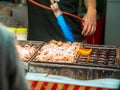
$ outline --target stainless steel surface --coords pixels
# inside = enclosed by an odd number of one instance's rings
[[[94,60],[92,60],[92,57],[90,63],[86,64],[84,61],[86,60],[84,59],[85,60],[81,63],[78,58],[77,60],[79,61],[76,63],[65,63],[51,62],[35,61],[34,60],[34,59],[37,54],[37,50],[34,56],[32,57],[28,63],[29,64],[24,66],[27,66],[28,70],[28,72],[37,73],[44,73],[49,75],[50,74],[54,75],[63,76],[75,79],[84,80],[103,79],[101,78],[112,78],[119,79],[120,77],[120,63],[117,63],[120,61],[117,59],[117,55],[120,54],[120,49],[119,51],[118,48],[120,47],[105,45],[87,45],[87,44],[83,46],[86,48],[92,48],[96,50],[96,49],[100,51],[96,52],[97,53],[99,53],[97,57],[99,57],[95,60],[101,60],[99,56],[101,55],[99,54],[103,52],[107,53],[107,58],[106,58],[101,62],[108,61],[109,61],[108,55],[109,56],[112,56],[113,59],[111,60],[109,60],[114,62],[114,63],[107,64],[109,63],[103,64],[105,63],[100,63],[100,64],[96,62],[97,63],[93,63]],[[39,49],[41,49],[41,47],[45,44],[41,44]],[[104,50],[106,51],[101,51]],[[112,50],[112,55],[111,53]],[[118,51],[119,53],[117,53]]]

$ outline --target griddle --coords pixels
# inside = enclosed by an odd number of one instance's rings
[[[37,52],[36,53],[32,58],[29,63],[28,71],[30,72],[39,73],[47,73],[48,75],[50,74],[63,76],[76,79],[85,80],[97,79],[104,78],[114,78],[119,79],[120,77],[120,61],[118,57],[117,57],[119,53],[118,47],[114,46],[104,45],[94,45],[84,44],[84,47],[87,48],[92,48],[93,50],[93,52],[92,52],[89,64],[86,64],[85,62],[85,58],[87,57],[85,57],[81,59],[80,60],[79,55],[75,63],[63,63],[51,62],[35,61],[34,60],[35,56],[36,58]],[[98,54],[97,53],[97,58],[93,56],[94,51],[98,50],[97,52]],[[108,56],[103,57],[105,58],[104,59],[100,59],[103,58],[101,54],[104,50],[104,54]],[[40,50],[42,46],[45,46],[43,45],[38,49]],[[112,59],[108,59],[111,57],[112,57]],[[101,63],[100,60],[103,60]]]

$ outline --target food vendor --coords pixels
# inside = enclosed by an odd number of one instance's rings
[[[51,10],[46,9],[38,6],[30,2],[32,1],[37,2],[35,3],[41,4],[50,8],[51,2],[50,4],[50,0],[28,0],[28,19],[29,23],[28,28],[28,40],[45,41],[49,41],[53,39],[59,41],[67,41],[64,36],[62,31],[59,29],[61,29],[57,22],[56,17],[54,15],[53,11]],[[87,9],[87,11],[83,18],[82,17],[83,23],[82,21],[83,29],[80,24],[81,24],[80,21],[75,18],[68,15],[65,15],[63,14],[65,20],[68,25],[70,26],[72,34],[73,34],[74,38],[75,41],[80,42],[84,41],[84,36],[88,36],[94,34],[96,30],[96,0],[84,0],[84,3]],[[72,14],[76,15],[78,14],[79,0],[55,0],[53,1],[57,2],[61,10]]]

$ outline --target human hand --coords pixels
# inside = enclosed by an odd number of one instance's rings
[[[95,33],[97,24],[96,15],[96,10],[92,9],[88,10],[88,11],[84,17],[83,16],[83,21],[82,25],[83,25],[82,35],[85,36],[93,35]]]

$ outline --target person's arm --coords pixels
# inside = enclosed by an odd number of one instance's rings
[[[30,90],[26,79],[25,78],[25,72],[22,66],[21,62],[18,57],[17,50],[15,45],[15,41],[13,37],[14,36],[9,35],[8,42],[9,43],[6,43],[8,46],[6,50],[7,50],[8,65],[7,65],[9,69],[8,73],[9,79],[10,77],[9,81],[10,87],[9,86],[10,90]]]
[[[83,18],[84,22],[83,23],[83,28],[82,35],[86,36],[93,35],[95,33],[96,29],[96,22],[97,24],[96,19],[96,12],[97,14],[96,7],[96,0],[84,0],[85,5],[87,9],[87,13],[86,14]]]
[[[2,84],[0,86],[0,90],[2,89],[3,90],[3,89],[6,90],[30,90],[27,82],[25,78],[25,72],[23,68],[22,69],[22,64],[20,63],[21,61],[19,60],[15,44],[15,39],[12,33],[8,32],[7,27],[1,24],[0,25],[0,80],[2,81],[0,81]]]

